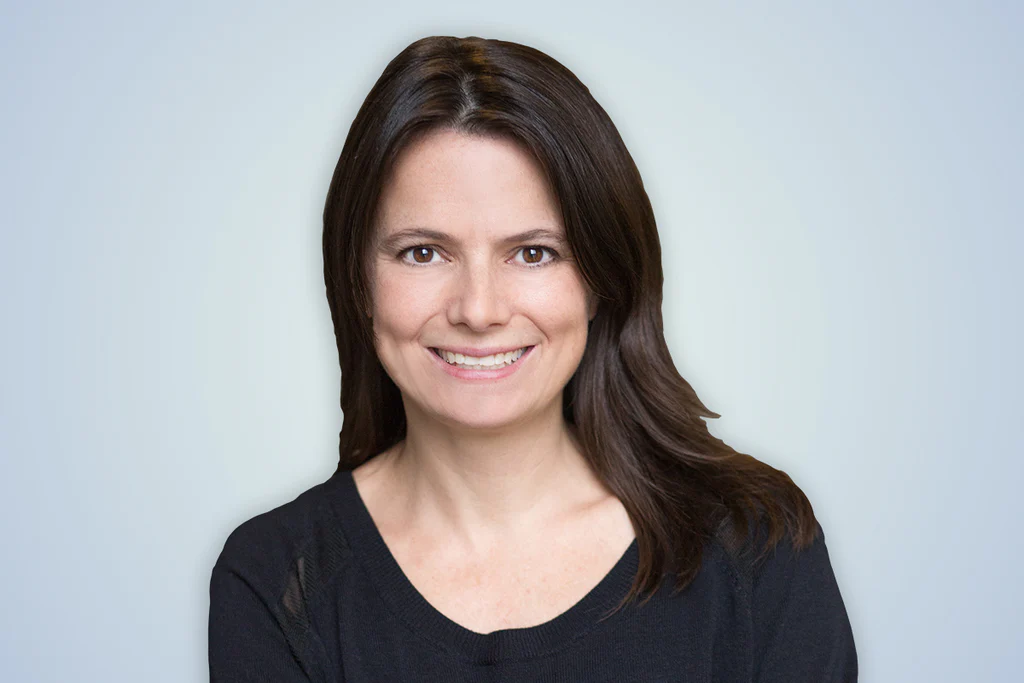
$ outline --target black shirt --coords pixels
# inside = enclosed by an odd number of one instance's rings
[[[716,541],[707,545],[700,574],[683,592],[670,597],[673,581],[667,576],[658,592],[641,607],[636,600],[603,622],[598,620],[627,594],[639,563],[636,539],[601,582],[566,612],[540,625],[481,634],[458,625],[428,603],[400,569],[358,493],[350,471],[341,470],[288,503],[241,523],[229,536],[210,576],[209,665],[213,683],[325,683],[477,681],[624,683],[669,682],[848,682],[857,680],[857,657],[851,629],[820,528],[816,542],[796,553],[787,535],[763,563],[754,567]]]

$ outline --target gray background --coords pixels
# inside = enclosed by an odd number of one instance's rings
[[[330,476],[336,463],[339,373],[322,277],[320,216],[330,176],[355,111],[387,62],[412,40],[431,34],[478,35],[522,42],[546,51],[574,71],[609,111],[643,174],[659,223],[664,254],[666,335],[679,368],[710,408],[724,415],[710,428],[730,444],[788,472],[815,504],[855,632],[864,681],[1010,681],[1019,667],[1010,650],[1022,644],[1019,531],[1021,367],[1022,14],[1019,3],[582,3],[250,3],[24,3],[5,5],[0,23],[2,241],[0,245],[0,505],[5,605],[0,611],[0,678],[12,681],[205,681],[209,573],[228,533],[244,520],[285,502]]]

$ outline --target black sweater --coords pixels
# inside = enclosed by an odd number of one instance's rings
[[[359,495],[350,471],[341,470],[286,504],[244,522],[230,534],[211,573],[209,625],[209,668],[213,683],[344,683],[477,681],[622,683],[669,682],[848,682],[857,680],[857,658],[851,628],[821,532],[811,547],[795,553],[787,535],[759,565],[737,559],[752,555],[731,553],[718,541],[708,544],[699,576],[683,592],[671,597],[671,576],[642,608],[636,600],[599,624],[600,617],[627,594],[639,563],[636,540],[599,584],[569,610],[535,627],[498,630],[484,635],[464,628],[434,608],[403,574]]]

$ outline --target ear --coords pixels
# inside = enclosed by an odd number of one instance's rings
[[[588,295],[588,319],[592,320],[595,318],[599,301],[597,295],[591,292]]]

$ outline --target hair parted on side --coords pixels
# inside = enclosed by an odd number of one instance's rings
[[[326,290],[339,352],[343,425],[340,435],[338,471],[354,468],[404,439],[406,426],[401,394],[376,356],[371,318],[369,255],[374,242],[378,199],[399,152],[420,135],[442,129],[473,135],[498,136],[517,141],[539,161],[560,203],[566,236],[583,280],[600,301],[579,367],[564,389],[563,411],[566,421],[575,426],[585,458],[628,511],[637,535],[639,566],[632,588],[616,610],[642,593],[654,593],[666,572],[675,573],[678,592],[698,576],[706,543],[718,536],[729,548],[747,550],[752,529],[764,529],[761,558],[789,532],[798,550],[812,543],[818,531],[810,501],[786,473],[736,450],[710,434],[704,418],[716,418],[674,366],[663,334],[661,249],[654,215],[640,175],[611,119],[574,74],[546,53],[517,43],[476,37],[431,36],[415,41],[390,61],[362,104],[350,128],[331,181],[324,210],[323,254]]]

